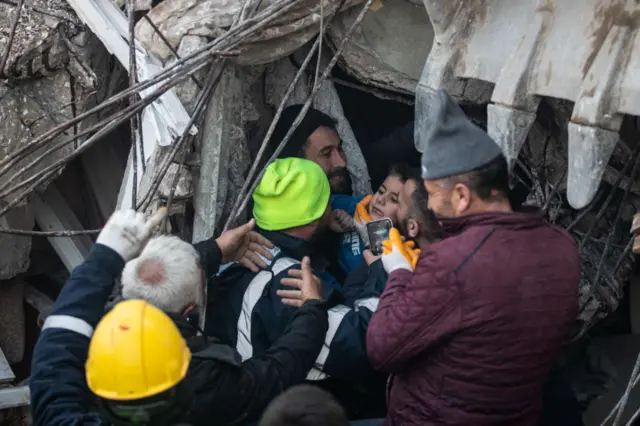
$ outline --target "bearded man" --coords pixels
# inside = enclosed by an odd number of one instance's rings
[[[567,232],[546,222],[540,213],[514,213],[508,200],[509,180],[507,162],[498,145],[483,131],[471,123],[454,100],[441,89],[434,121],[427,130],[425,151],[422,160],[422,176],[428,196],[428,206],[438,217],[444,232],[442,239],[423,248],[418,258],[393,229],[381,260],[390,277],[368,329],[367,344],[369,358],[375,368],[392,374],[386,425],[420,426],[441,425],[536,425],[540,416],[544,386],[553,363],[569,335],[577,314],[580,259],[575,242]],[[405,232],[415,232],[411,217],[407,216]]]

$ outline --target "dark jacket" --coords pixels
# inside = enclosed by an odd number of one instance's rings
[[[84,367],[93,330],[101,318],[115,279],[122,271],[124,263],[120,256],[106,246],[95,244],[84,263],[74,270],[55,303],[50,315],[46,320],[34,351],[30,383],[33,424],[46,426],[65,425],[104,425],[100,415],[95,409],[94,397],[87,386]],[[190,346],[194,351],[186,380],[195,395],[190,415],[193,424],[209,424],[212,418],[222,425],[241,419],[257,418],[269,401],[283,390],[302,381],[320,351],[327,328],[327,315],[325,306],[318,302],[309,302],[294,313],[281,338],[262,355],[240,364],[234,349],[217,345],[195,346],[192,340]],[[220,259],[220,250],[212,239],[196,246],[206,269],[218,270]],[[176,323],[184,334],[189,331],[183,323]]]
[[[422,251],[414,273],[402,269],[391,273],[377,311],[370,324],[367,339],[368,354],[375,368],[393,373],[386,425],[536,425],[540,412],[543,386],[547,380],[552,365],[577,316],[580,273],[580,259],[574,240],[563,230],[548,224],[538,215],[520,213],[504,214],[491,213],[471,215],[456,219],[443,220],[443,226],[450,236]]]
[[[218,281],[209,292],[206,333],[237,349],[244,359],[262,353],[279,338],[295,309],[283,304],[276,291],[285,288],[280,282],[282,278],[287,277],[289,269],[300,269],[300,260],[305,256],[310,256],[313,272],[322,279],[325,297],[331,304],[329,311],[329,327],[324,345],[308,378],[312,380],[325,379],[328,375],[338,379],[352,380],[370,376],[373,372],[367,358],[365,341],[367,326],[383,289],[384,282],[371,280],[372,285],[363,285],[352,305],[344,305],[340,285],[326,270],[328,262],[308,242],[279,232],[261,231],[276,247],[271,251],[275,256],[268,269],[257,274],[239,265],[230,267],[220,274]]]
[[[193,353],[187,376],[187,383],[193,395],[193,402],[188,418],[193,425],[208,425],[214,418],[216,425],[222,425],[257,420],[271,400],[291,386],[303,382],[322,346],[327,328],[327,313],[322,301],[309,301],[295,312],[282,336],[264,353],[253,357],[243,362],[239,354],[230,346],[212,342],[205,342],[203,338],[196,335],[197,329],[187,323],[183,316],[171,315]]]

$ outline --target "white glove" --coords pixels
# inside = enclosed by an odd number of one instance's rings
[[[354,218],[354,225],[355,229],[366,247],[370,245],[368,232],[367,229],[367,224],[372,220],[367,210],[368,205],[372,197],[367,195],[356,207]]]
[[[400,269],[404,269],[413,272],[420,253],[420,249],[414,249],[415,245],[414,241],[403,242],[401,236],[396,228],[392,228],[389,233],[389,240],[383,241],[383,251],[381,258],[385,271],[389,274],[394,271]]]
[[[120,255],[123,259],[126,262],[138,256],[148,241],[154,228],[161,223],[167,214],[167,208],[161,208],[146,222],[144,214],[133,210],[122,210],[114,212],[99,235],[96,242],[112,249]]]

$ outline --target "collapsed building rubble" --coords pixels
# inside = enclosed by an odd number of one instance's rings
[[[20,319],[0,329],[0,347],[12,364],[21,360],[25,351],[22,298],[39,301],[39,310],[46,310],[46,299],[36,297],[22,277],[29,272],[33,240],[45,236],[67,271],[81,262],[91,244],[89,224],[97,228],[115,208],[135,207],[149,212],[167,202],[173,217],[165,229],[197,242],[246,216],[245,201],[270,153],[262,153],[272,120],[285,105],[304,102],[337,118],[357,194],[370,193],[369,173],[356,134],[344,113],[336,84],[349,84],[385,98],[416,104],[416,128],[429,126],[429,100],[434,89],[445,87],[464,104],[486,107],[486,116],[474,117],[499,142],[514,168],[514,179],[526,191],[526,203],[543,209],[551,221],[568,228],[580,245],[583,261],[580,316],[576,325],[576,339],[618,308],[633,269],[631,220],[640,205],[637,171],[640,129],[637,84],[630,71],[638,60],[638,33],[633,20],[640,7],[627,1],[612,1],[608,9],[594,0],[583,2],[580,24],[566,25],[568,16],[575,20],[567,4],[555,1],[542,8],[534,1],[464,3],[452,0],[446,8],[439,1],[287,0],[169,0],[135,3],[143,17],[136,23],[133,56],[137,75],[127,90],[131,53],[125,3],[108,0],[0,1],[0,54],[9,53],[2,61],[0,91],[0,228],[0,243],[5,250],[0,258],[0,299],[7,302],[0,315]],[[74,157],[79,159],[93,214],[75,205],[61,181]],[[574,42],[572,60],[559,59],[558,40]],[[126,127],[128,119],[140,115],[141,133],[133,136]],[[352,80],[342,83],[329,72],[336,63]],[[415,145],[422,147],[418,130]]]

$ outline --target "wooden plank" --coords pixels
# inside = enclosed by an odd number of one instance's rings
[[[12,382],[16,378],[1,348],[0,349],[0,384]],[[0,399],[0,410],[2,403]]]
[[[38,311],[39,315],[38,322],[38,326],[41,327],[52,309],[54,302],[53,300],[43,293],[39,291],[32,286],[26,283],[24,298],[26,302]]]
[[[54,184],[50,184],[42,194],[35,194],[33,201],[34,205],[34,211],[36,222],[40,228],[45,231],[79,230],[83,229],[79,221],[62,196],[56,188]],[[91,239],[87,236],[78,236],[76,237],[62,237],[48,238],[48,240],[62,261],[65,266],[70,272],[77,266],[83,262],[91,247],[92,243]]]
[[[16,407],[26,406],[30,404],[30,392],[28,386],[24,385],[24,386],[13,387],[0,389],[0,410]]]

